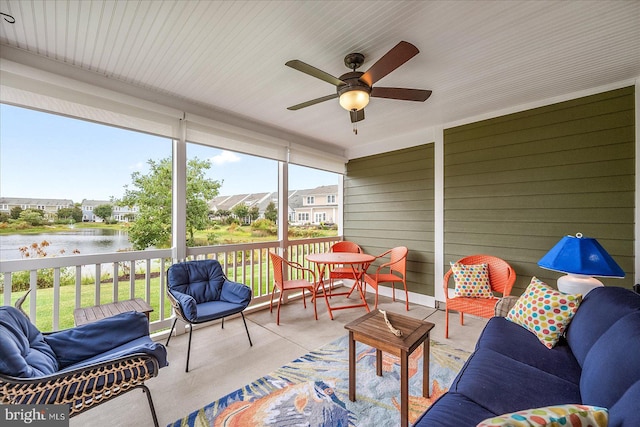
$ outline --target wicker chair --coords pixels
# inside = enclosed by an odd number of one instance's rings
[[[274,285],[272,290],[270,302],[270,312],[272,312],[274,294],[277,288],[279,291],[276,322],[279,326],[280,308],[284,293],[288,291],[302,290],[303,302],[306,310],[306,301],[305,290],[311,293],[314,309],[315,319],[318,320],[316,299],[317,284],[315,273],[310,269],[306,268],[299,264],[285,259],[277,254],[270,252],[270,257],[272,262],[273,268]],[[297,272],[299,278],[288,280],[285,279],[285,272],[288,268]]]
[[[449,297],[449,282],[453,275],[451,268],[444,276],[443,283],[446,305],[445,318],[445,338],[448,338],[449,324],[449,310],[458,311],[460,315],[460,324],[464,325],[464,313],[487,318],[493,317],[495,313],[495,306],[499,299],[498,297],[488,298]],[[503,297],[509,295],[516,279],[516,274],[512,267],[505,261],[499,258],[488,255],[471,255],[458,260],[457,263],[468,265],[481,264],[488,264],[488,269],[490,285],[492,292],[499,292]]]
[[[380,283],[391,283],[393,301],[395,301],[395,283],[402,283],[405,293],[405,308],[409,312],[409,300],[406,282],[406,267],[408,251],[408,247],[400,246],[391,249],[375,257],[381,259],[389,255],[389,261],[378,266],[374,274],[364,274],[364,281],[375,290],[375,303],[374,307],[377,308],[378,302],[378,289]]]
[[[337,279],[349,279],[354,280],[356,279],[353,268],[350,266],[330,266],[329,276],[330,284],[328,291],[328,295],[330,295],[333,288],[333,282]],[[340,241],[331,246],[331,252],[338,252],[359,253],[363,252],[360,246],[353,242],[349,241]]]
[[[150,392],[144,382],[156,376],[160,368],[167,366],[166,347],[152,341],[149,336],[148,321],[144,314],[135,312],[124,313],[77,327],[56,332],[42,334],[24,314],[14,307],[4,306],[0,308],[0,403],[4,405],[33,404],[43,405],[64,404],[69,405],[69,416],[72,417],[138,387],[146,393],[154,425],[159,426]]]
[[[250,347],[252,343],[243,310],[248,306],[252,298],[252,292],[250,288],[243,284],[231,281],[225,275],[219,262],[211,259],[204,259],[173,264],[167,271],[167,294],[175,313],[173,324],[165,345],[168,346],[178,319],[182,319],[185,323],[189,324],[189,333],[185,371],[189,372],[189,364],[193,325],[210,322],[221,319],[221,327],[224,328],[224,317],[240,314],[247,334]]]

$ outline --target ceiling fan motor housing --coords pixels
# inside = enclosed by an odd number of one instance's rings
[[[354,90],[360,90],[365,92],[370,95],[371,91],[371,87],[358,79],[365,73],[361,72],[356,72],[354,71],[341,75],[339,79],[345,82],[347,84],[337,86],[337,91],[338,95]]]

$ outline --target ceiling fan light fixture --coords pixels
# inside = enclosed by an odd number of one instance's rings
[[[364,90],[357,89],[353,89],[342,93],[339,98],[339,102],[342,107],[348,111],[358,111],[364,108],[368,105],[370,97],[368,92]]]

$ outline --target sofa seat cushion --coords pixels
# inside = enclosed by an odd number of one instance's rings
[[[450,427],[473,426],[485,419],[492,417],[496,415],[469,399],[464,395],[453,392],[449,392],[442,396],[415,422],[414,427]]]
[[[567,330],[566,335],[567,340],[577,361],[582,365],[589,351],[598,338],[623,316],[632,312],[640,312],[640,295],[632,293],[628,289],[607,286],[595,288],[586,295]]]
[[[0,308],[0,373],[18,378],[33,378],[51,374],[57,371],[59,367],[55,354],[40,332],[23,313],[13,307],[5,306]]]
[[[478,341],[477,348],[489,349],[513,359],[578,385],[580,381],[581,369],[565,340],[561,339],[555,347],[550,349],[545,346],[528,330],[502,317],[494,317],[488,321]]]
[[[608,427],[617,427],[640,426],[640,410],[638,410],[638,402],[640,402],[640,381],[635,382],[624,394],[609,410],[609,422]]]
[[[584,404],[602,406],[609,408],[613,406],[632,385],[640,380],[640,364],[637,359],[640,354],[640,311],[624,316],[610,327],[596,342],[586,356],[583,367],[580,387]]]
[[[495,414],[503,414],[531,408],[571,403],[581,402],[580,389],[577,384],[516,360],[492,350],[484,348],[479,348],[470,357],[455,380],[450,389],[467,397]]]

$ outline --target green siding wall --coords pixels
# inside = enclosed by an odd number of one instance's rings
[[[519,296],[534,275],[554,285],[560,274],[538,268],[537,261],[564,235],[580,232],[598,240],[626,272],[626,279],[602,279],[605,284],[628,287],[633,286],[634,268],[634,227],[635,161],[634,88],[628,87],[445,130],[444,137],[444,258],[446,271],[449,262],[473,253],[486,253],[504,258],[515,268],[518,278],[513,293]]]
[[[379,254],[395,246],[407,246],[409,250],[407,270],[407,284],[410,291],[430,295],[434,295],[434,245],[433,241],[434,229],[434,154],[433,143],[421,146],[353,160],[347,164],[347,174],[344,181],[344,239],[357,242],[367,253]]]

